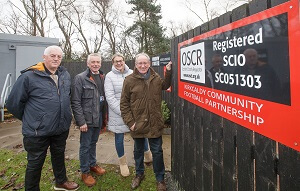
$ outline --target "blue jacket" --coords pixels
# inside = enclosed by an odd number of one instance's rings
[[[22,134],[27,137],[46,136],[57,135],[69,130],[72,117],[70,103],[70,90],[71,82],[69,73],[67,72],[65,68],[60,66],[57,70],[58,72],[58,89],[56,86],[55,82],[45,70],[43,63],[41,62],[22,71],[21,74],[14,85],[6,103],[7,109],[16,117],[22,121]]]

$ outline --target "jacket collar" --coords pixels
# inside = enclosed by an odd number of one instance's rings
[[[114,65],[112,65],[112,72],[116,74],[121,74],[121,72],[120,71],[116,69]],[[124,70],[123,74],[125,74],[129,71],[129,67],[125,64],[124,63],[125,68],[124,66]]]
[[[133,75],[135,78],[144,79],[139,72],[135,66],[134,70]],[[149,77],[150,80],[155,77],[156,73],[152,67],[149,67],[150,73],[150,79]]]
[[[88,77],[89,79],[91,77],[90,73],[90,69],[88,68],[84,71],[84,75]],[[102,77],[104,75],[103,71],[99,70],[99,75]]]
[[[38,74],[44,76],[49,76],[49,75],[46,71],[46,69],[43,62],[40,62],[27,68],[21,71],[21,75],[22,74],[28,71],[33,71]],[[56,74],[59,75],[64,71],[66,70],[63,66],[59,66],[57,69]]]

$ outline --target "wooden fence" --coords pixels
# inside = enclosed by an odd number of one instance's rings
[[[177,64],[178,54],[178,43],[214,29],[283,3],[287,1],[284,0],[253,0],[252,2],[239,7],[190,31],[171,40],[171,51],[174,73],[172,85],[172,92],[170,96],[170,100],[172,113],[171,126],[172,145],[171,149],[172,163],[172,169],[171,174],[180,189],[188,191],[208,191],[212,190],[217,191],[221,190],[228,191],[234,190],[245,191],[268,191],[266,190],[296,191],[300,190],[300,153],[279,143],[245,128],[178,97],[178,68]]]

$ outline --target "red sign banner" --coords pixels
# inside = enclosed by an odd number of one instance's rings
[[[300,42],[300,25],[298,0],[293,0],[235,22],[200,35],[178,44],[178,95],[182,98],[245,127],[299,151],[300,151],[300,80],[299,76],[300,66],[299,62]]]

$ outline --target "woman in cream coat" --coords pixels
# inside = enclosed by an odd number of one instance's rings
[[[105,91],[105,95],[107,100],[109,110],[108,125],[108,130],[109,130],[115,133],[115,146],[119,159],[121,175],[124,176],[129,176],[130,174],[128,167],[125,153],[124,148],[124,134],[130,131],[123,121],[121,116],[120,105],[120,101],[123,83],[125,77],[129,75],[133,72],[125,63],[123,54],[117,53],[112,56],[112,69],[106,76],[104,86]],[[145,155],[144,163],[152,163],[152,155],[148,145],[148,141],[145,141],[145,145],[144,150],[145,150],[144,157]]]

